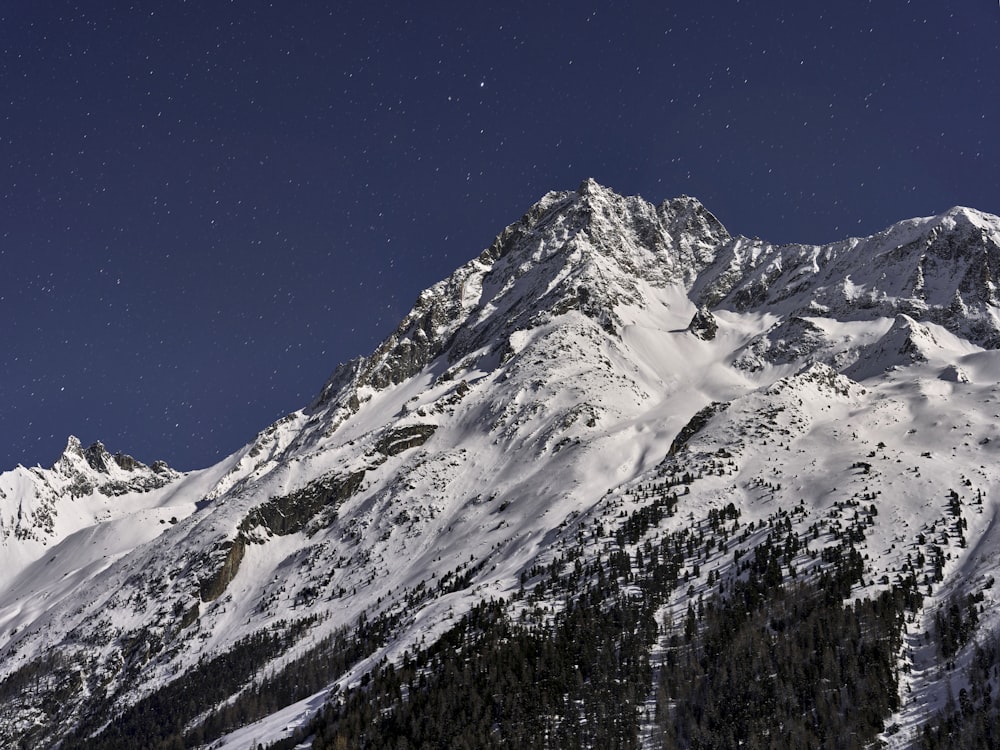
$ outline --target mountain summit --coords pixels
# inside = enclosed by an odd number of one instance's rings
[[[826,246],[776,245],[731,235],[699,201],[685,196],[655,205],[586,181],[575,191],[548,193],[475,258],[423,293],[396,329],[372,354],[339,366],[312,403],[264,429],[251,443],[211,468],[184,474],[71,440],[52,470],[18,468],[0,476],[0,540],[11,563],[0,580],[0,698],[13,709],[0,716],[2,743],[38,747],[245,747],[260,744],[382,747],[463,742],[468,746],[680,746],[758,744],[779,726],[784,746],[820,745],[824,736],[853,736],[902,748],[939,735],[941,721],[972,733],[997,717],[992,656],[975,645],[1000,627],[992,581],[1000,563],[996,514],[1000,322],[995,281],[1000,254],[1000,218],[962,207]],[[741,704],[770,707],[769,724],[758,724],[759,711],[731,710]],[[948,698],[963,684],[967,705]]]

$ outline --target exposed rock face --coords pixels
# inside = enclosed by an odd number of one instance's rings
[[[688,328],[692,334],[703,340],[709,341],[715,338],[718,328],[718,324],[715,318],[712,314],[706,307],[701,306],[695,314]]]
[[[246,550],[246,541],[242,535],[237,535],[233,541],[220,544],[220,549],[225,552],[220,566],[216,572],[202,580],[199,589],[200,598],[202,602],[211,602],[223,594],[238,572]]]
[[[376,449],[387,456],[393,456],[407,449],[423,445],[436,430],[436,425],[417,424],[395,429],[386,434],[376,445]]]
[[[674,438],[667,453],[668,457],[673,456],[684,449],[688,442],[703,429],[714,416],[727,408],[728,404],[723,402],[714,402],[695,413]]]
[[[740,369],[756,373],[769,365],[780,365],[798,361],[810,361],[817,356],[823,356],[824,348],[828,343],[822,329],[812,321],[797,315],[791,315],[766,332],[755,337],[746,345],[735,359],[733,364]]]
[[[281,536],[297,532],[305,528],[320,510],[328,509],[332,513],[359,488],[364,477],[365,471],[359,471],[346,476],[334,475],[319,478],[302,489],[280,497],[273,498],[251,510],[240,525],[241,532],[249,536],[258,529]]]

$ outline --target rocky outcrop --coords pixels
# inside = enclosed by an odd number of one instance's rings
[[[215,573],[201,580],[199,588],[200,599],[204,602],[210,602],[222,595],[228,586],[235,577],[238,571],[246,550],[246,539],[239,533],[233,541],[223,542],[218,546],[217,551],[225,551],[221,564]]]
[[[798,361],[807,361],[820,354],[829,343],[822,329],[814,323],[796,315],[791,315],[766,332],[755,337],[745,345],[733,361],[734,366],[745,371],[758,372],[768,365],[780,365]]]
[[[251,541],[259,531],[282,536],[302,531],[321,510],[328,509],[333,511],[360,488],[365,474],[364,470],[345,475],[329,475],[311,482],[301,489],[283,496],[273,498],[251,510],[240,524],[239,528],[242,535]]]
[[[376,449],[386,456],[394,456],[408,449],[422,445],[432,436],[437,429],[437,425],[427,424],[416,424],[389,430],[376,444]]]
[[[714,416],[727,408],[729,403],[721,402],[714,402],[695,413],[675,437],[668,451],[667,456],[673,456],[680,452],[694,436],[702,430]]]
[[[712,314],[706,307],[702,306],[697,310],[690,323],[687,329],[695,336],[703,340],[709,341],[715,338],[718,328],[718,324],[715,318]]]

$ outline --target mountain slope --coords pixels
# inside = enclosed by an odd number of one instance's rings
[[[179,729],[191,745],[218,739],[228,748],[281,739],[300,726],[322,746],[348,734],[356,695],[375,699],[387,664],[410,668],[413,654],[448,669],[434,645],[458,632],[488,655],[492,628],[517,626],[525,648],[565,626],[572,612],[635,614],[624,672],[612,678],[578,660],[580,716],[552,704],[546,710],[569,744],[599,743],[611,735],[628,745],[664,737],[652,710],[671,644],[682,629],[693,652],[712,631],[711,617],[687,612],[724,587],[767,586],[762,602],[792,582],[838,592],[825,606],[896,596],[907,607],[883,637],[893,686],[865,687],[882,712],[857,729],[904,747],[948,700],[941,665],[960,683],[972,647],[936,649],[921,634],[940,630],[935,616],[952,594],[979,596],[978,633],[994,633],[1000,619],[988,581],[999,566],[994,539],[1000,322],[993,279],[1000,259],[1000,219],[965,208],[900,223],[875,236],[823,246],[773,246],[731,235],[696,199],[680,198],[657,205],[619,196],[588,179],[576,192],[549,193],[476,258],[424,293],[398,327],[371,355],[339,367],[311,405],[280,420],[217,466],[183,476],[73,443],[51,471],[18,469],[0,477],[5,556],[13,561],[0,593],[0,694],[15,710],[0,718],[0,738],[37,746],[133,746],[140,732],[149,746],[168,746]],[[745,568],[733,556],[730,523],[741,527],[742,554],[766,558],[778,523],[787,537],[785,557]],[[600,719],[600,690],[631,685],[617,717]],[[497,723],[530,744],[531,724],[510,719],[521,707]],[[608,637],[609,625],[589,618],[576,624]],[[678,550],[638,565],[668,539]],[[386,717],[416,707],[386,699]]]

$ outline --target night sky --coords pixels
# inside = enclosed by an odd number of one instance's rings
[[[149,462],[162,458],[180,470],[204,467],[242,446],[271,421],[310,402],[338,363],[371,351],[407,311],[419,292],[477,254],[547,190],[576,188],[585,177],[655,202],[683,194],[697,196],[732,232],[779,242],[822,242],[874,232],[902,218],[937,213],[957,204],[1000,213],[1000,6],[993,2],[760,2],[499,3],[251,2],[62,2],[12,0],[0,8],[0,469],[55,462],[70,433]]]

